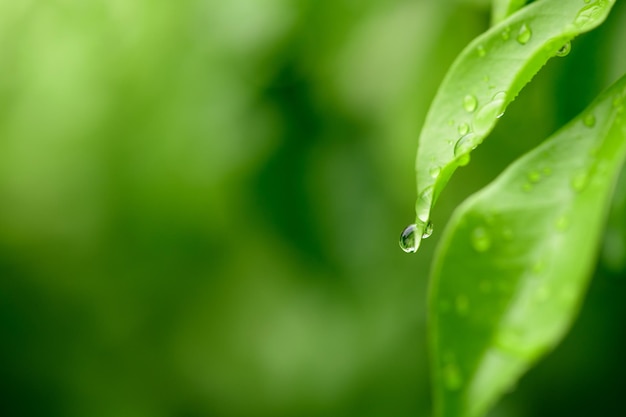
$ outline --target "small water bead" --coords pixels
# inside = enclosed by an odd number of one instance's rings
[[[527,44],[530,39],[531,39],[532,33],[528,25],[524,23],[520,28],[516,40],[522,45],[523,45]]]
[[[570,53],[571,49],[571,44],[569,41],[563,45],[556,53],[556,56],[561,57],[567,56]]]
[[[530,171],[527,176],[528,180],[533,183],[538,183],[541,179],[541,174],[537,171]]]
[[[584,125],[588,127],[592,127],[595,126],[596,120],[595,116],[593,114],[589,114],[585,116],[583,120]]]
[[[476,110],[477,104],[477,100],[475,96],[469,94],[464,97],[463,104],[464,109],[468,112],[472,112]]]
[[[466,135],[469,131],[469,125],[466,123],[461,123],[458,127],[458,133],[463,136],[464,135]]]
[[[477,53],[479,57],[484,57],[486,55],[486,51],[483,45],[479,45],[477,48]]]
[[[459,139],[455,146],[454,151],[454,156],[458,158],[469,154],[472,150],[476,148],[477,145],[474,133],[468,133]]]
[[[424,230],[422,235],[422,239],[425,239],[431,236],[433,232],[434,226],[433,228],[433,223],[429,221],[426,226]]]
[[[484,252],[488,250],[491,246],[492,242],[491,243],[491,238],[488,232],[484,227],[478,227],[473,230],[471,237],[471,242],[474,249],[478,252]]]
[[[503,40],[508,40],[510,37],[511,28],[507,26],[503,31],[502,30],[501,36]]]
[[[505,105],[506,96],[506,92],[498,92],[493,96],[492,100],[479,109],[475,115],[473,124],[476,134],[482,135],[488,132],[493,127],[495,119],[499,118],[504,114],[503,110]]]
[[[430,173],[431,178],[436,179],[439,175],[441,171],[441,168],[439,167],[434,167],[429,170],[429,175]]]

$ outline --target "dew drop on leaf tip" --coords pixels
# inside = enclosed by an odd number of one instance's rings
[[[399,243],[402,250],[407,253],[415,253],[419,248],[422,239],[425,239],[431,236],[433,231],[433,227],[432,222],[428,222],[424,227],[424,225],[412,224],[406,227],[401,234]]]

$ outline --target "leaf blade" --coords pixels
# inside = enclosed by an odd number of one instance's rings
[[[416,213],[417,237],[426,228],[432,208],[446,184],[457,168],[468,163],[471,150],[478,146],[491,131],[506,107],[547,61],[556,54],[561,47],[578,35],[594,28],[604,21],[616,0],[598,0],[593,3],[586,4],[578,0],[544,0],[529,5],[483,34],[470,43],[454,62],[442,83],[431,105],[420,135],[416,161],[417,194]]]
[[[612,189],[626,156],[625,76],[580,115],[540,146],[514,163],[492,183],[471,197],[458,208],[444,233],[436,255],[430,292],[431,342],[436,412],[436,416],[480,416],[528,368],[557,344],[569,327],[585,289],[595,256]]]

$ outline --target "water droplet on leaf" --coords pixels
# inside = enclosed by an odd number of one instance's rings
[[[531,39],[532,33],[528,25],[524,23],[520,28],[516,40],[517,38],[518,43],[524,45]]]
[[[571,44],[568,40],[556,53],[556,56],[561,57],[567,56],[570,52],[571,50]]]
[[[507,40],[510,38],[510,34],[511,28],[507,26],[503,31],[502,30],[501,36],[503,40]]]
[[[467,123],[463,123],[458,126],[458,133],[463,136],[464,135],[466,135],[469,131],[469,126]]]
[[[541,179],[541,174],[537,171],[530,171],[527,176],[528,180],[533,183],[538,183]]]
[[[505,105],[506,93],[504,92],[498,92],[493,96],[492,100],[479,109],[474,118],[474,122],[473,124],[476,134],[482,135],[487,133],[494,125],[495,119],[500,118],[503,114],[503,110]]]
[[[475,96],[471,95],[466,95],[463,101],[463,105],[464,109],[468,112],[472,112],[476,109],[477,105],[477,100]]]
[[[439,167],[434,167],[429,170],[429,172],[430,176],[434,179],[436,179],[439,175],[441,171],[441,168]]]
[[[601,15],[607,5],[607,0],[599,0],[592,4],[589,4],[581,9],[576,16],[573,23],[577,26],[582,27],[593,24]]]
[[[433,232],[433,223],[429,221],[424,230],[422,235],[422,239],[425,239],[431,236]]]
[[[475,139],[475,133],[468,133],[459,139],[456,144],[454,150],[454,156],[458,158],[462,157],[469,154],[472,150],[476,148],[477,145]]]

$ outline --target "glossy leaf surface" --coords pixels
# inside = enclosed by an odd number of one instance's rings
[[[496,180],[458,207],[445,231],[435,259],[430,298],[431,339],[436,417],[481,416],[500,395],[511,387],[532,364],[556,345],[570,326],[584,294],[594,264],[612,193],[626,154],[626,115],[624,111],[626,92],[625,76],[582,113],[540,146],[511,165]]]
[[[469,162],[470,152],[479,145],[491,131],[507,106],[545,63],[574,37],[595,27],[603,21],[614,4],[614,0],[598,0],[592,3],[586,3],[582,0],[543,0],[531,4],[489,30],[470,43],[455,61],[441,85],[427,115],[420,137],[416,162],[417,190],[416,214],[417,236],[427,227],[432,207],[456,168]]]

